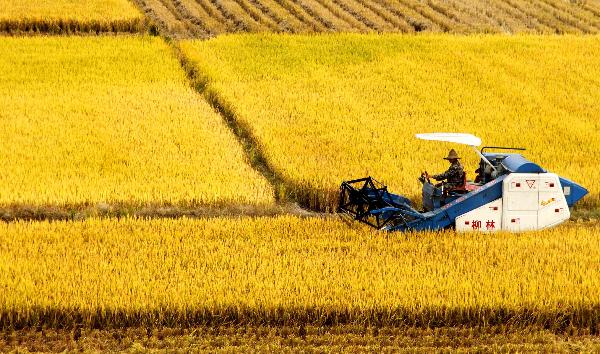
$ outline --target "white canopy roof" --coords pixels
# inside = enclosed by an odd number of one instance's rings
[[[481,139],[471,134],[461,133],[426,133],[424,134],[415,134],[418,139],[428,140],[449,142],[468,145],[473,146],[481,146]]]

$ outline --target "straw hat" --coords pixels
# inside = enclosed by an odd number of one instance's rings
[[[448,154],[448,156],[443,159],[449,160],[454,159],[460,159],[460,158],[454,149],[451,149]]]

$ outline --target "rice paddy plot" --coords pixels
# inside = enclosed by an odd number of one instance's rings
[[[132,37],[58,37],[0,38],[0,119],[2,123],[0,153],[0,205],[4,211],[26,207],[56,209],[71,211],[97,205],[116,206],[128,210],[150,206],[249,205],[258,206],[271,204],[273,200],[272,188],[262,176],[248,165],[242,149],[219,115],[192,89],[170,47],[159,38],[142,36]]]
[[[438,232],[407,234],[376,232],[362,226],[350,227],[336,219],[310,219],[287,216],[274,218],[160,219],[90,219],[80,222],[17,222],[0,225],[0,288],[8,289],[0,299],[0,327],[5,328],[94,328],[228,326],[319,326],[350,325],[363,327],[416,327],[425,328],[463,326],[471,328],[491,326],[522,327],[531,326],[556,332],[575,331],[597,334],[600,291],[598,223],[566,225],[550,230],[517,234],[501,233],[493,234]]]
[[[129,0],[59,0],[47,1],[25,0],[3,0],[0,6],[0,32],[33,32],[56,33],[89,32],[138,32],[145,29],[146,23],[142,14]]]
[[[575,181],[589,189],[591,194],[583,200],[582,207],[597,207],[600,203],[600,181],[595,177],[597,169],[594,156],[600,156],[600,124],[596,114],[600,110],[599,67],[600,37],[550,36],[459,36],[425,35],[420,36],[343,34],[323,36],[260,35],[229,35],[205,41],[186,41],[182,43],[183,52],[197,65],[207,86],[206,97],[222,108],[254,137],[268,164],[283,182],[282,193],[313,209],[332,210],[335,206],[341,181],[370,175],[389,185],[391,191],[419,200],[420,186],[416,179],[424,169],[437,174],[449,167],[443,159],[453,147],[462,155],[468,178],[474,179],[479,157],[470,149],[450,144],[417,141],[413,135],[426,132],[463,132],[476,134],[488,145],[526,148],[524,155],[548,170]]]

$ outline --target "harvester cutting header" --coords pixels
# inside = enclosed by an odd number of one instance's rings
[[[458,231],[491,231],[506,230],[514,232],[550,228],[570,219],[570,208],[588,193],[584,187],[548,171],[513,151],[525,150],[521,148],[495,147],[483,147],[480,151],[481,139],[470,134],[452,133],[416,134],[418,139],[449,142],[471,146],[480,158],[476,180],[468,181],[455,151],[451,150],[446,159],[452,162],[449,170],[442,174],[431,176],[425,171],[421,174],[423,210],[416,210],[406,197],[389,192],[385,186],[370,177],[343,182],[341,186],[339,211],[351,215],[354,219],[379,229],[391,231],[426,230],[436,230],[453,227]],[[432,178],[443,182],[433,185]]]

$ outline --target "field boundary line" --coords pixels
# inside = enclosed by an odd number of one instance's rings
[[[531,326],[542,328],[556,334],[565,333],[575,330],[583,330],[593,335],[600,333],[600,304],[566,306],[553,309],[539,309],[532,306],[513,308],[506,306],[475,308],[477,307],[465,307],[427,306],[417,310],[403,307],[383,308],[376,307],[352,310],[334,307],[312,306],[292,306],[288,308],[275,307],[258,309],[248,305],[240,306],[227,304],[215,308],[202,306],[192,311],[185,309],[162,309],[154,308],[130,311],[109,308],[97,309],[84,309],[58,306],[48,307],[35,306],[28,310],[28,317],[20,316],[19,310],[10,308],[0,311],[0,330],[17,330],[42,327],[62,329],[111,327],[116,328],[166,326],[176,326],[180,328],[199,326],[250,325],[281,326],[292,326],[309,325],[327,327],[338,325],[366,325],[378,327],[407,328],[405,327],[430,328],[459,327],[463,326],[478,327],[493,325],[512,326],[523,328]]]
[[[232,132],[241,146],[246,156],[247,161],[251,167],[261,174],[272,186],[275,194],[276,203],[281,204],[296,202],[295,198],[291,198],[289,191],[297,190],[290,187],[290,183],[283,178],[269,163],[250,127],[239,119],[230,105],[221,98],[215,91],[210,88],[210,80],[200,72],[193,62],[190,61],[184,53],[178,42],[170,40],[166,40],[171,46],[184,71],[186,74],[192,88],[216,110],[223,119],[226,125]]]

